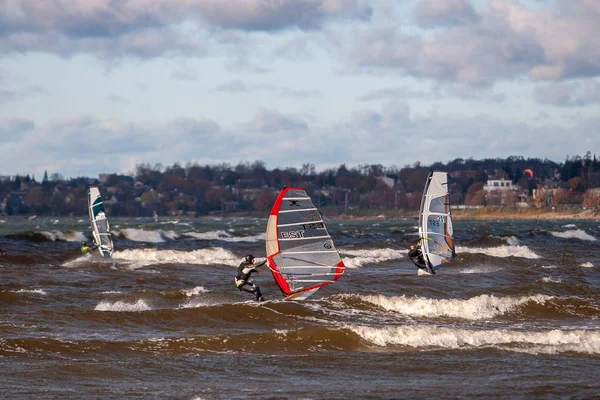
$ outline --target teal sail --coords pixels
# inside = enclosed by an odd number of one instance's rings
[[[102,199],[98,187],[90,187],[88,193],[88,203],[90,222],[92,227],[94,242],[98,247],[100,254],[107,259],[111,258],[114,250],[108,221]]]

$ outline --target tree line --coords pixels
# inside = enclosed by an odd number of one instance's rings
[[[104,174],[98,178],[78,177],[64,180],[58,173],[46,174],[40,183],[28,175],[5,178],[0,182],[0,194],[2,213],[10,215],[85,215],[87,211],[87,188],[92,185],[98,185],[105,200],[107,211],[114,216],[193,215],[205,215],[222,212],[252,212],[262,215],[270,209],[280,189],[286,186],[302,187],[319,207],[347,213],[359,210],[413,210],[419,207],[425,179],[431,168],[450,173],[451,202],[455,204],[490,205],[496,200],[482,189],[488,179],[504,179],[510,181],[535,205],[548,206],[552,204],[584,204],[591,189],[600,187],[600,161],[588,151],[584,156],[567,157],[564,162],[518,156],[504,158],[468,159],[458,158],[446,163],[438,162],[431,165],[423,165],[419,162],[401,167],[376,164],[363,164],[351,168],[342,163],[339,167],[317,171],[314,164],[306,163],[299,167],[267,169],[262,161],[247,162],[236,164],[200,165],[196,163],[176,164],[169,166],[140,164],[132,174]],[[544,201],[534,198],[534,194],[547,194]]]

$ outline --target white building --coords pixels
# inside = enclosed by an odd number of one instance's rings
[[[501,179],[499,180],[488,180],[486,185],[484,185],[483,190],[490,192],[494,190],[511,190],[516,189],[516,188],[510,180]]]

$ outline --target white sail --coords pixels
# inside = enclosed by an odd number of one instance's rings
[[[113,245],[110,232],[110,228],[103,203],[98,187],[90,187],[88,193],[88,208],[91,226],[95,244],[97,244],[100,254],[107,259],[111,257],[113,253]]]
[[[284,188],[280,193],[272,209],[267,226],[266,251],[270,267],[276,282],[287,299],[304,300],[323,286],[333,283],[341,277],[345,267],[328,231],[320,213],[304,190],[297,188]]]
[[[419,224],[419,231],[424,259],[430,265],[433,270],[440,268],[443,264],[450,262],[455,256],[452,220],[447,179],[447,173],[432,171],[429,175],[426,182],[424,190],[421,204]]]

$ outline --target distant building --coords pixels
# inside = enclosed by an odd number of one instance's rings
[[[483,190],[490,192],[496,190],[511,190],[516,189],[511,180],[500,179],[498,180],[488,180],[486,185],[484,185]]]

